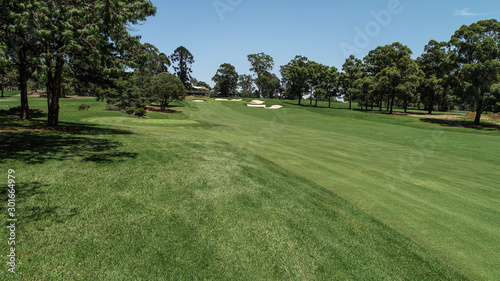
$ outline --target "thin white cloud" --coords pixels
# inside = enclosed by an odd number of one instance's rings
[[[456,9],[454,13],[455,16],[466,16],[464,17],[471,16],[481,16],[486,15],[488,14],[482,13],[478,13],[470,12],[470,10],[469,8],[465,8],[463,9]]]

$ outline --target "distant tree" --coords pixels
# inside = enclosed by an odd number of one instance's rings
[[[493,104],[498,100],[498,96],[495,96],[494,85],[500,82],[500,22],[494,19],[477,22],[468,26],[464,25],[453,35],[449,43],[453,52],[453,58],[458,65],[459,70],[458,75],[466,94],[472,97],[475,101],[476,113],[474,124],[480,125],[481,116],[486,106]]]
[[[173,53],[170,58],[174,65],[174,69],[176,74],[181,80],[187,90],[190,86],[191,75],[192,71],[191,66],[194,62],[194,57],[184,46],[180,46]]]
[[[152,95],[160,104],[161,110],[165,111],[167,106],[172,102],[177,101],[182,101],[186,96],[186,89],[179,78],[172,74],[165,72],[157,74],[151,79],[151,84]]]
[[[240,75],[239,78],[238,82],[238,86],[241,88],[241,92],[240,95],[244,97],[249,97],[253,96],[255,89],[253,85],[254,84],[254,80],[252,76],[250,75]]]
[[[366,72],[374,76],[375,88],[381,89],[375,93],[381,94],[387,91],[387,102],[391,115],[397,98],[401,99],[406,112],[409,98],[409,91],[414,91],[418,85],[419,78],[419,69],[417,64],[411,57],[412,52],[408,47],[398,42],[389,45],[381,46],[371,51],[365,58]]]
[[[129,72],[119,77],[112,79],[112,83],[107,87],[103,85],[102,87],[98,86],[94,87],[93,91],[97,92],[97,96],[104,96],[108,104],[112,104],[118,108],[124,110],[127,108],[138,108],[145,107],[150,102],[154,100],[152,93],[152,86],[148,88],[149,92],[145,92],[141,87],[141,81],[144,77],[136,72]]]
[[[171,62],[166,54],[160,52],[158,48],[153,45],[149,43],[146,43],[142,45],[145,49],[147,55],[147,59],[144,68],[145,72],[154,75],[163,72],[168,72],[168,67],[171,66]]]
[[[250,71],[253,71],[256,77],[255,81],[259,95],[262,95],[264,86],[268,77],[263,76],[273,70],[274,65],[274,61],[272,57],[262,52],[261,53],[248,55],[247,57],[251,65]]]
[[[298,98],[298,102],[300,106],[304,93],[308,91],[310,88],[308,83],[309,79],[309,60],[305,57],[301,56],[297,56],[286,65],[282,66],[280,70],[282,77],[284,83],[290,96],[294,98]]]
[[[446,78],[451,74],[451,64],[449,58],[448,47],[448,42],[438,42],[432,39],[425,47],[424,52],[417,60],[418,65],[425,75],[419,88],[421,94],[421,98],[429,114],[431,114],[438,99],[438,97],[444,94],[447,87],[446,82]]]
[[[310,105],[312,105],[312,100],[314,96],[315,102],[315,106],[317,106],[318,99],[322,96],[323,92],[324,91],[320,91],[316,92],[316,90],[317,86],[324,82],[327,78],[329,67],[318,63],[313,61],[309,61],[308,66],[308,80],[310,87],[311,90],[310,95]]]
[[[198,81],[196,85],[194,86],[204,87],[210,90],[211,88],[211,86],[207,83],[202,81]]]
[[[341,93],[344,94],[344,98],[349,101],[349,109],[352,109],[352,101],[356,99],[356,97],[353,91],[355,81],[363,77],[363,61],[357,58],[352,54],[345,62],[342,69],[343,71],[339,78],[341,85]]]
[[[261,86],[262,96],[268,98],[274,98],[275,94],[278,92],[281,85],[280,80],[274,73],[266,72],[261,76],[260,82]]]
[[[375,100],[376,86],[374,82],[375,78],[374,76],[363,76],[354,81],[352,90],[354,94],[358,100],[358,105],[362,111],[364,106],[367,111],[370,105],[372,110],[373,110]]]
[[[336,67],[329,67],[325,72],[321,82],[316,88],[316,92],[318,92],[318,96],[325,97],[329,103],[328,107],[331,108],[331,101],[332,97],[337,97],[340,92],[341,87],[340,80],[340,74]]]
[[[1,97],[4,97],[4,89],[14,87],[19,84],[18,83],[19,81],[19,77],[17,69],[12,65],[5,65],[7,66],[0,67],[0,85]]]
[[[221,65],[212,79],[216,83],[216,87],[220,92],[220,96],[230,96],[235,94],[238,83],[239,76],[235,69],[235,67],[228,63],[225,63]]]

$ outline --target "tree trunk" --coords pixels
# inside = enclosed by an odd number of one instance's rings
[[[315,101],[315,107],[317,107],[318,102],[318,98],[316,98]]]
[[[404,113],[407,113],[407,109],[408,105],[407,95],[404,95],[404,103],[403,101],[404,107]]]
[[[28,78],[27,61],[26,54],[23,46],[18,52],[19,58],[19,84],[21,100],[21,107],[20,120],[31,120],[31,117],[29,113],[28,95],[27,82]]]
[[[61,95],[62,73],[64,64],[64,60],[60,55],[56,57],[56,61],[53,74],[49,67],[47,87],[48,114],[48,127],[58,127],[59,111],[60,107],[59,102]]]
[[[431,96],[428,107],[429,107],[428,110],[428,114],[432,114],[434,101],[434,95],[431,95]]]
[[[388,96],[387,101],[387,111],[389,111],[391,102],[391,98],[392,97]]]
[[[393,112],[394,101],[394,97],[391,97],[390,102],[390,114],[394,113]]]
[[[481,115],[483,111],[483,100],[481,99],[479,99],[477,103],[476,114],[475,120],[474,123],[476,125],[480,125]]]
[[[352,99],[349,99],[349,110],[353,109],[352,108]]]
[[[328,107],[331,108],[331,98],[330,96],[328,100],[329,104]]]

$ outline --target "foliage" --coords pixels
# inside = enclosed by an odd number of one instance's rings
[[[173,53],[170,58],[174,65],[174,69],[176,74],[180,79],[186,89],[190,87],[191,74],[192,72],[191,66],[194,62],[194,57],[184,46],[180,46]]]
[[[452,37],[449,43],[453,52],[453,58],[458,65],[458,76],[461,82],[461,85],[464,90],[464,94],[473,98],[476,106],[476,113],[475,124],[479,126],[482,112],[486,106],[495,104],[500,98],[492,89],[492,86],[500,82],[500,22],[494,19],[476,22],[470,25],[463,25]]]
[[[5,89],[17,87],[19,80],[18,70],[11,64],[9,64],[5,66],[0,66],[0,87],[1,97],[4,97],[4,93]]]
[[[107,87],[96,87],[93,89],[100,100],[105,100],[109,103],[123,110],[128,107],[133,107],[137,108],[146,106],[151,100],[151,94],[148,89],[141,88],[142,77],[136,72],[132,73],[127,73],[120,77],[113,79],[111,84]]]
[[[106,107],[105,105],[106,110],[111,111],[120,111],[120,108],[113,104],[107,103],[106,102]]]
[[[305,57],[301,56],[297,56],[286,65],[282,66],[280,70],[284,84],[286,85],[286,90],[289,96],[293,98],[298,98],[300,105],[304,93],[310,89],[309,80],[309,60]]]
[[[448,44],[447,42],[439,42],[432,40],[425,46],[424,53],[416,60],[419,66],[425,76],[421,83],[419,88],[420,98],[424,103],[429,114],[431,114],[437,101],[445,101],[447,93],[450,91],[451,86],[449,82],[450,74],[451,76],[452,67],[450,59],[450,55],[447,48]]]
[[[228,63],[225,63],[221,65],[212,79],[216,83],[215,88],[220,92],[220,96],[228,97],[233,95],[236,93],[236,89],[238,84],[238,79],[239,75],[236,71],[234,66]]]
[[[343,72],[340,77],[341,88],[342,88],[341,92],[344,96],[345,99],[349,101],[349,110],[351,107],[352,101],[356,99],[354,83],[359,79],[363,77],[364,68],[363,61],[357,58],[352,54],[344,63],[342,68]]]
[[[422,75],[415,61],[411,57],[412,51],[406,46],[396,42],[390,45],[381,46],[371,51],[364,59],[366,68],[365,73],[374,77],[374,96],[369,100],[364,101],[369,102],[376,100],[380,102],[386,97],[388,101],[389,112],[392,113],[394,105],[397,99],[401,100],[406,112],[411,95],[415,93],[420,81]]]
[[[12,19],[11,24],[16,32],[18,38],[24,42],[23,46],[34,52],[30,57],[38,66],[35,75],[47,83],[48,121],[48,126],[57,126],[59,117],[59,99],[62,94],[63,72],[65,63],[70,63],[73,69],[82,69],[81,73],[96,77],[104,77],[108,75],[118,75],[127,67],[136,67],[144,55],[140,47],[139,38],[129,34],[129,26],[139,23],[155,13],[155,9],[149,0],[132,1],[110,1],[98,0],[90,2],[82,1],[69,1],[52,0],[48,1],[8,1],[11,8],[9,15]],[[23,53],[17,50],[20,61]]]
[[[134,111],[134,115],[140,117],[142,117],[146,115],[146,110],[142,107],[138,108],[137,107]]]
[[[273,69],[274,65],[274,61],[272,57],[262,52],[261,53],[253,54],[248,55],[247,58],[251,65],[250,71],[253,71],[256,77],[255,82],[257,86],[258,94],[262,96],[264,95],[263,91],[266,86],[269,86],[269,77],[270,79],[269,72]]]
[[[186,89],[179,78],[172,74],[166,72],[162,72],[153,76],[151,80],[151,95],[155,101],[160,103],[161,110],[165,111],[167,106],[174,101],[179,101],[183,100],[186,96]]]
[[[253,97],[255,89],[253,85],[254,84],[254,80],[252,76],[250,75],[242,74],[244,75],[239,75],[238,84],[241,90],[240,92],[240,96],[245,97]]]
[[[147,57],[145,65],[142,67],[142,71],[151,75],[154,75],[163,72],[168,72],[168,67],[171,66],[171,62],[167,55],[159,51],[157,47],[149,43],[144,43],[142,47],[146,50]]]
[[[257,80],[261,87],[261,91],[262,97],[267,98],[274,98],[280,89],[281,83],[280,84],[280,79],[273,73],[268,72],[264,72],[261,77]]]
[[[316,91],[317,87],[328,79],[328,75],[329,67],[325,65],[312,61],[309,61],[307,68],[309,85],[311,86],[310,101],[312,102],[313,96],[315,100],[317,106],[317,102],[325,93],[320,88],[320,91]]]

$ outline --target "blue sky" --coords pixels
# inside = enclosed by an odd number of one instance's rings
[[[170,55],[179,46],[184,46],[194,55],[193,76],[199,80],[213,85],[212,78],[221,64],[231,63],[239,74],[251,74],[247,55],[262,52],[272,56],[275,63],[274,72],[280,77],[279,72],[280,66],[286,64],[298,54],[323,64],[336,67],[340,69],[348,53],[354,53],[358,58],[362,58],[371,50],[379,46],[399,42],[411,47],[415,58],[419,56],[429,40],[448,41],[453,33],[464,24],[468,25],[483,19],[500,18],[500,3],[496,0],[471,1],[467,0],[382,0],[368,1],[354,0],[350,1],[322,0],[299,1],[293,0],[190,0],[175,1],[162,0],[152,0],[153,4],[157,7],[156,17],[150,17],[144,24],[135,27],[136,33],[142,35],[142,42],[153,43],[160,51]]]

